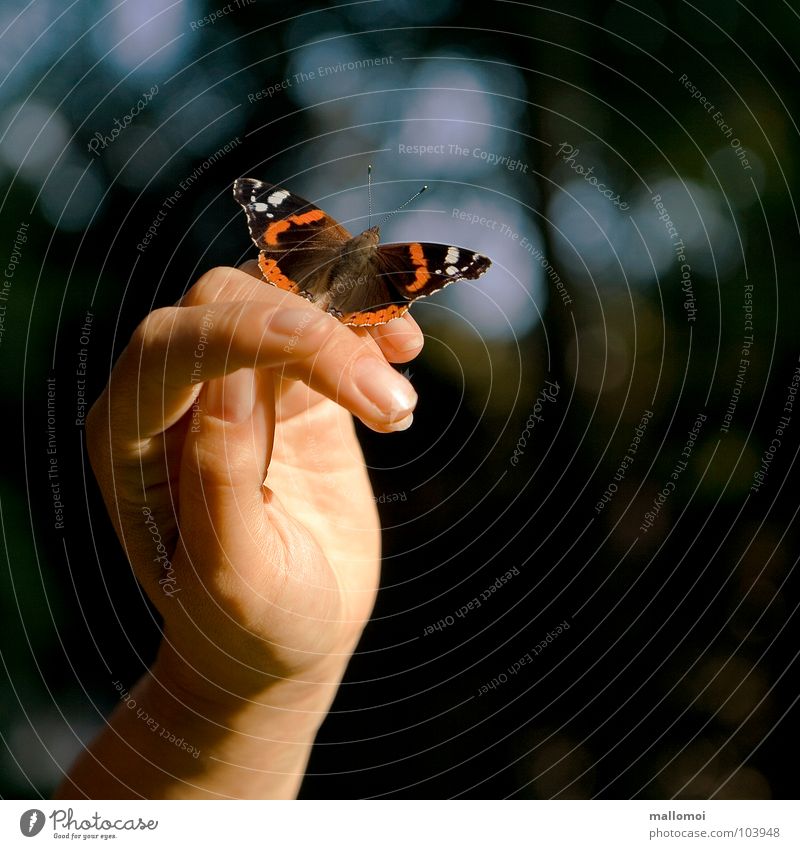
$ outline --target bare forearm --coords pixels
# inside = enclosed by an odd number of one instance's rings
[[[228,702],[203,701],[177,694],[172,682],[162,677],[157,664],[118,705],[104,729],[79,758],[56,793],[56,798],[153,798],[164,799],[225,798],[294,799],[301,783],[315,735],[334,697],[338,678],[327,685],[281,682],[248,699],[232,699]]]

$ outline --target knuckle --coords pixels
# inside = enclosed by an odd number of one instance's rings
[[[223,288],[226,279],[229,275],[230,269],[223,266],[217,266],[205,272],[196,282],[191,288],[184,299],[184,303],[199,304],[209,303],[217,300]]]
[[[147,314],[139,323],[133,333],[134,337],[144,341],[149,342],[163,323],[166,313],[171,311],[170,307],[163,307]]]
[[[146,316],[135,329],[131,340],[135,347],[144,349],[152,347],[154,343],[161,338],[164,328],[174,322],[176,307],[164,307],[153,311]]]
[[[220,340],[231,340],[241,333],[246,329],[250,329],[250,325],[251,321],[247,321],[247,315],[249,311],[245,302],[240,304],[228,305],[216,315],[213,326],[212,331],[213,336]]]
[[[248,276],[244,276],[241,270],[226,266],[216,266],[203,274],[190,289],[183,301],[184,305],[195,305],[208,304],[223,300],[235,300],[251,296],[250,290],[252,283]]]

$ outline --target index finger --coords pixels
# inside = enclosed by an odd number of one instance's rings
[[[186,306],[218,300],[261,299],[270,297],[268,291],[276,289],[265,282],[257,262],[249,259],[238,268],[253,279],[251,286],[240,277],[222,276],[214,270],[205,275],[189,290],[180,302]],[[406,362],[419,355],[424,343],[424,338],[419,326],[409,312],[383,325],[363,328],[351,328],[356,334],[373,339],[389,362]],[[278,289],[286,306],[290,308],[299,296]]]
[[[119,445],[137,446],[175,424],[191,407],[203,382],[245,368],[279,368],[286,376],[301,380],[313,389],[340,404],[369,425],[380,431],[407,428],[417,397],[410,383],[390,366],[369,340],[359,337],[329,315],[295,297],[292,308],[285,308],[285,294],[272,287],[264,287],[263,299],[175,307],[154,311],[141,323],[115,367],[111,379],[99,403],[99,412],[107,403],[111,438]],[[226,275],[248,279],[244,273],[234,269],[220,269]]]

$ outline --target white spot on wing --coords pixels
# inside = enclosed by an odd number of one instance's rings
[[[290,196],[289,192],[285,190],[279,190],[269,195],[267,199],[268,203],[275,206],[279,206],[286,198]]]
[[[268,209],[268,205],[265,203],[252,203],[252,207],[255,212],[264,212]]]
[[[452,246],[448,248],[448,250],[445,259],[445,264],[450,265],[454,264],[458,259],[460,252],[458,248]]]
[[[449,265],[445,270],[448,275],[453,275],[459,273],[459,269],[453,265]]]

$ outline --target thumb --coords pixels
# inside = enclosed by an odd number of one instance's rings
[[[221,547],[230,558],[238,547],[248,546],[263,530],[265,493],[263,486],[273,446],[275,418],[274,384],[271,371],[244,368],[206,383],[193,409],[183,454],[180,485],[182,534],[186,545],[194,543],[208,552]]]

